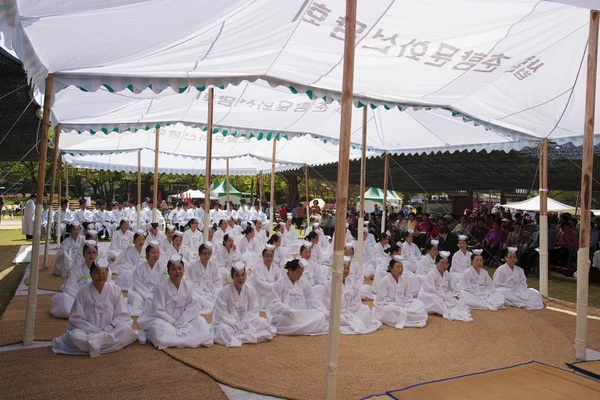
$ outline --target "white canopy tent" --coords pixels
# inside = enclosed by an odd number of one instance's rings
[[[204,198],[205,196],[203,191],[190,189],[184,192],[183,192],[176,195],[170,195],[169,198],[184,199],[190,197],[188,198],[197,199]],[[215,199],[217,198],[211,195],[211,199]]]
[[[540,212],[540,197],[539,195],[523,201],[503,204],[501,206],[507,208],[528,211]],[[547,210],[553,212],[572,212],[576,209],[574,206],[570,206],[557,201],[549,197],[547,199]]]

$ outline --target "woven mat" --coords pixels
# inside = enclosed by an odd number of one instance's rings
[[[552,310],[548,308],[541,310],[532,312],[534,316],[545,321],[564,334],[572,344],[575,343],[576,329],[576,315],[573,315],[576,311],[575,307],[559,302],[552,301],[545,303],[547,307],[555,308],[560,310],[567,311],[568,313]],[[588,318],[587,347],[600,352],[600,320],[597,316],[597,310],[591,308],[589,313],[593,318]]]
[[[38,275],[38,289],[45,290],[53,291],[57,292],[60,288],[66,281],[68,277],[60,277],[53,274],[53,268],[48,268],[40,269]],[[24,281],[27,286],[30,282],[30,277],[26,277]]]
[[[430,316],[426,328],[397,330],[386,326],[370,335],[341,335],[337,396],[342,399],[360,398],[376,393],[383,393],[392,388],[404,387],[423,382],[518,364],[535,359],[558,367],[574,360],[573,342],[543,319],[536,317],[537,313],[512,308],[500,312],[473,311],[474,322],[470,323],[447,321],[438,316]],[[208,349],[166,349],[168,354],[207,373],[220,382],[246,390],[285,398],[302,399],[323,398],[328,335],[312,337],[291,337],[277,336],[273,341],[234,349],[216,345]]]
[[[27,295],[14,296],[0,320],[0,345],[21,343],[23,338],[27,299]],[[66,332],[68,320],[55,318],[50,313],[50,303],[51,299],[54,294],[37,295],[36,310],[36,320],[35,325],[34,340],[39,341],[48,341]],[[133,329],[141,329],[137,323],[137,317],[133,317],[134,322]]]
[[[227,398],[216,382],[206,375],[173,359],[149,345],[143,346],[134,343],[122,351],[93,358],[82,356],[53,355],[50,348],[0,352],[0,363],[3,367],[0,382],[0,391],[3,400],[39,399],[173,399],[191,399],[226,400]]]
[[[432,400],[438,399],[451,400],[476,399],[482,400],[549,399],[600,399],[600,383],[576,375],[567,371],[533,362],[528,364],[505,369],[438,382],[433,382],[402,390],[388,392],[388,394],[399,400],[425,399]]]

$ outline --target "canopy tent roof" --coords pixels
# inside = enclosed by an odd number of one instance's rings
[[[168,196],[171,198],[174,198],[183,199],[189,196],[189,197],[193,199],[196,198],[203,198],[205,197],[204,192],[203,192],[199,190],[188,189],[187,191],[177,194]]]
[[[155,129],[145,131],[92,135],[88,133],[79,134],[72,132],[61,133],[60,145],[62,153],[77,154],[105,154],[136,151],[142,149],[155,150]],[[324,143],[319,140],[305,136],[278,140],[276,151],[276,162],[280,164],[314,165],[337,162],[339,155],[339,147],[331,143]],[[206,154],[206,133],[197,128],[188,127],[179,124],[160,129],[159,152],[187,158],[204,158]],[[271,162],[272,156],[272,141],[242,138],[236,138],[229,136],[213,135],[212,159],[234,158],[245,156],[250,156],[259,160]],[[350,151],[350,159],[360,159],[361,152],[355,149]],[[379,154],[374,152],[368,152],[366,156],[371,157]]]
[[[251,138],[292,137],[306,134],[334,143],[338,141],[340,129],[340,108],[338,104],[328,104],[321,99],[311,100],[304,96],[294,94],[284,87],[273,88],[263,81],[215,89],[214,116],[214,130],[229,135]],[[104,89],[89,94],[71,86],[58,94],[52,110],[52,119],[54,124],[60,123],[62,129],[105,133],[141,129],[148,129],[177,123],[206,130],[208,110],[208,92],[200,93],[193,89],[187,89],[184,93],[176,94],[170,89],[157,94],[148,89],[139,94],[126,93],[116,94]],[[368,110],[367,123],[367,148],[374,150],[406,154],[441,151],[472,150],[511,150],[533,145],[541,139],[537,136],[519,133],[513,130],[492,130],[463,121],[445,110],[435,109],[420,111],[409,109],[399,113],[397,109],[389,110],[382,107]],[[362,141],[363,111],[355,111],[353,115],[351,142],[354,147],[361,147]],[[579,141],[570,133],[557,139],[563,141]]]
[[[334,0],[318,3],[301,0],[226,0],[218,2],[206,0],[133,0],[40,2],[36,0],[3,0],[0,4],[0,29],[23,62],[31,82],[43,91],[43,80],[47,73],[55,73],[55,91],[72,85],[94,92],[103,85],[113,91],[130,90],[136,92],[149,87],[157,93],[169,87],[178,92],[191,86],[203,90],[210,85],[219,86],[263,79],[272,85],[282,85],[313,98],[337,99],[341,96],[345,0]],[[393,106],[442,106],[482,124],[521,132],[541,138],[577,140],[582,134],[586,75],[585,65],[589,17],[589,10],[559,3],[535,0],[462,0],[459,4],[445,0],[411,1],[372,0],[359,2],[358,13],[354,93],[354,103]],[[565,0],[577,6],[591,6],[595,2]]]
[[[214,194],[219,197],[227,194],[227,188],[226,183],[227,185],[227,179],[223,179],[213,190],[211,187],[211,193]],[[229,188],[229,194],[232,195],[237,196],[241,196],[242,193],[240,192],[236,189],[229,183],[228,182]]]
[[[529,211],[533,211],[540,212],[540,196],[536,196],[526,200],[518,202],[502,204],[501,206],[503,207],[520,210]],[[575,210],[575,207],[564,204],[553,199],[548,196],[547,201],[548,211],[555,212],[567,212]]]
[[[371,187],[365,192],[364,197],[365,200],[383,201],[384,197],[384,189],[375,188]],[[388,190],[386,200],[389,201],[396,201],[400,202],[402,200],[393,190]],[[355,198],[359,201],[360,199],[360,195]]]
[[[137,158],[137,150],[110,154],[93,154],[81,155],[63,154],[63,162],[71,165],[76,168],[99,170],[130,172],[136,173],[138,167]],[[159,173],[176,174],[205,175],[206,158],[188,158],[159,152]],[[271,172],[271,163],[247,155],[230,159],[230,165],[229,169],[231,175],[255,175],[261,172]],[[146,173],[154,173],[154,150],[142,149],[141,154],[141,172]],[[212,159],[211,174],[216,175],[226,174],[226,159]],[[276,164],[276,171],[279,172],[288,170],[297,166],[282,164]]]

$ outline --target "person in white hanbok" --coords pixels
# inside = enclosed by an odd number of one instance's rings
[[[134,235],[133,244],[120,253],[112,265],[113,272],[118,275],[115,283],[124,290],[128,290],[132,284],[133,273],[139,264],[146,261],[146,255],[144,250],[145,246],[145,236],[143,230],[138,230]]]
[[[516,251],[517,249],[513,247],[508,247],[509,252],[505,258],[506,262],[496,269],[493,278],[496,289],[504,295],[505,299],[505,305],[510,306],[524,308],[528,310],[538,310],[544,308],[543,300],[541,294],[536,290],[532,288],[528,288],[526,278],[523,269],[516,265],[517,259]]]
[[[88,355],[92,357],[121,350],[135,341],[138,337],[138,333],[132,329],[132,320],[126,309],[124,300],[120,289],[110,282],[110,273],[107,260],[103,259],[93,263],[90,266],[91,282],[87,283],[77,294],[69,315],[69,323],[66,333],[53,339],[52,348],[54,354]]]
[[[298,245],[298,236],[292,221],[292,217],[290,213],[287,217],[283,231],[283,244],[285,247],[292,248]]]
[[[214,246],[218,249],[216,252],[214,261],[218,265],[222,278],[228,275],[234,263],[242,259],[240,252],[236,248],[233,238],[226,234],[223,239],[222,246]]]
[[[494,311],[505,308],[504,304],[505,300],[504,296],[500,291],[496,290],[494,283],[486,270],[482,268],[483,264],[483,257],[480,252],[479,254],[472,254],[471,261],[472,266],[464,271],[461,278],[461,295],[467,306],[473,309],[488,310]]]
[[[399,257],[404,261],[404,257],[402,253],[402,243],[398,242],[390,245],[391,246],[387,251],[390,253],[387,259],[380,258],[380,263],[377,267],[372,287],[373,292],[376,294],[380,284],[389,274],[389,262],[395,258],[393,257]],[[417,275],[410,271],[403,268],[403,273],[402,275],[403,279],[407,281],[409,285],[409,290],[414,297],[418,294],[421,284],[421,282]]]
[[[229,347],[240,347],[246,343],[257,343],[271,340],[278,330],[267,322],[266,318],[260,317],[258,297],[253,288],[246,285],[246,271],[244,262],[237,262],[231,270],[233,283],[224,287],[219,293],[215,305],[212,323],[214,330],[214,342]]]
[[[206,242],[199,247],[199,260],[192,262],[186,274],[186,278],[192,285],[193,292],[199,297],[202,309],[199,311],[203,314],[209,314],[212,312],[216,298],[223,285],[223,277],[216,263],[211,260],[213,253],[213,249],[212,242]]]
[[[350,269],[350,273],[349,277],[359,288],[360,293],[363,300],[370,299],[374,299],[373,293],[371,285],[364,283],[364,275],[361,270],[360,266],[355,257],[355,247],[353,242],[346,242],[344,250],[344,257],[351,257]]]
[[[436,268],[428,273],[422,285],[418,295],[418,299],[423,302],[429,314],[441,314],[445,319],[452,320],[456,320],[468,322],[472,321],[470,310],[463,300],[460,296],[460,292],[454,279],[451,274],[447,271],[448,265],[448,260],[438,254],[435,261]]]
[[[183,246],[189,250],[193,253],[196,253],[201,243],[203,243],[203,237],[202,233],[198,228],[199,221],[195,218],[191,218],[188,223],[189,229],[184,232],[183,239]]]
[[[373,270],[375,275],[378,266],[382,264],[387,265],[390,259],[387,251],[390,247],[390,238],[388,234],[384,232],[380,236],[380,241],[371,247],[370,257],[363,262],[370,265]],[[375,278],[375,276],[372,277]]]
[[[55,264],[53,271],[54,275],[65,277],[69,275],[74,265],[82,261],[83,259],[82,249],[84,244],[84,237],[80,235],[80,223],[74,220],[69,227],[70,236],[65,239],[61,244],[60,248],[58,249]]]
[[[254,239],[257,243],[258,248],[263,248],[266,243],[267,243],[268,238],[268,234],[263,228],[263,221],[260,219],[258,219],[253,221],[254,228],[255,232]]]
[[[169,249],[169,248],[173,246],[173,239],[176,229],[174,225],[167,225],[166,228],[164,240],[160,241],[160,245],[161,255],[167,253]]]
[[[366,305],[362,304],[361,300],[360,285],[350,277],[352,258],[345,255],[344,260],[344,265],[342,285],[342,299],[340,307],[340,332],[343,334],[366,334],[371,333],[377,330],[382,326],[381,322],[373,318],[371,309]],[[325,286],[323,294],[323,305],[331,312],[331,299],[332,283],[330,280]]]
[[[240,225],[236,225],[233,217],[229,217],[227,221],[227,225],[228,225],[227,229],[227,233],[233,235],[235,239],[236,238],[243,234],[243,230],[244,230]]]
[[[240,252],[242,259],[247,265],[252,266],[258,262],[259,262],[259,257],[258,257],[260,250],[258,241],[254,241],[255,231],[251,226],[247,226],[243,233],[243,237],[239,239],[236,249]]]
[[[128,248],[133,242],[134,233],[130,230],[129,219],[124,219],[120,221],[120,222],[118,227],[112,236],[111,242],[108,249],[109,256],[114,260],[117,258],[120,253]]]
[[[22,228],[22,234],[26,236],[26,239],[32,239],[33,235],[34,225],[35,212],[36,204],[35,205],[36,194],[32,194],[29,199],[26,203],[23,211]]]
[[[84,286],[91,281],[90,267],[98,257],[97,241],[85,241],[82,251],[83,258],[75,264],[66,282],[60,288],[60,292],[56,293],[52,298],[50,312],[55,318],[68,318],[72,306],[78,291]]]
[[[159,229],[159,224],[157,223],[152,223],[148,225],[148,232],[146,238],[146,244],[150,242],[151,241],[157,241],[161,243],[166,239],[166,235]]]
[[[270,323],[276,327],[278,335],[311,335],[326,334],[329,326],[328,321],[329,313],[312,290],[311,286],[305,279],[301,279],[306,265],[306,260],[296,260],[288,261],[285,268],[287,272],[274,284],[267,310],[267,317]]]
[[[182,242],[183,238],[183,233],[179,231],[175,231],[173,235],[172,240],[168,246],[164,246],[164,242],[162,243],[161,250],[161,261],[166,265],[167,261],[175,254],[180,254],[183,258],[184,265],[188,271],[190,265],[193,261],[192,253],[187,249],[183,247]]]
[[[274,261],[277,266],[283,266],[289,261],[293,259],[293,258],[289,250],[281,245],[282,243],[282,239],[283,235],[280,233],[271,236],[268,241],[267,244],[275,246],[275,255]]]
[[[144,344],[146,336],[156,348],[161,349],[171,347],[184,348],[182,347],[196,348],[201,346],[210,347],[213,343],[213,335],[212,328],[200,314],[201,305],[198,296],[194,295],[193,284],[184,278],[184,266],[180,256],[174,255],[167,265],[168,279],[164,279],[157,287],[150,309],[137,320],[144,331],[139,340],[140,344]]]
[[[258,297],[259,305],[261,311],[265,311],[270,298],[272,289],[276,281],[281,278],[285,270],[274,263],[274,251],[275,249],[273,245],[266,245],[264,250],[262,252],[262,259],[254,267],[253,273],[246,284],[254,289]]]
[[[133,274],[131,287],[128,291],[128,295],[127,300],[129,313],[133,316],[139,316],[151,304],[157,286],[167,277],[166,265],[160,261],[160,245],[158,241],[150,241],[145,250],[146,256],[146,260],[137,266]]]
[[[223,237],[227,234],[227,220],[223,218],[219,220],[217,229],[214,233],[212,241],[215,246],[219,245],[223,241]],[[231,237],[233,238],[233,234]]]
[[[388,263],[387,275],[380,283],[374,304],[374,314],[375,318],[387,325],[400,329],[407,327],[425,327],[428,316],[426,308],[422,301],[414,298],[408,281],[403,275],[404,270],[401,256],[397,255]]]
[[[428,273],[436,269],[435,260],[439,252],[437,247],[438,241],[433,239],[429,244],[426,245],[426,249],[427,253],[420,259],[418,268],[416,274],[421,283],[426,279]]]
[[[404,270],[408,270],[414,273],[416,273],[418,269],[419,263],[422,257],[421,251],[417,245],[413,242],[414,236],[412,230],[406,234],[404,243],[402,245],[403,262]]]
[[[313,252],[312,254],[313,247],[311,242],[304,242],[300,249],[300,259],[303,259],[307,263],[303,270],[303,277],[312,288],[316,297],[320,298],[324,289],[324,286],[327,282],[330,272],[329,267],[318,263],[313,258]]]
[[[375,244],[367,244],[368,228],[364,227],[363,230],[363,274],[365,278],[373,279],[375,274],[376,265],[372,265],[369,261],[372,257],[372,249]],[[369,235],[374,236],[372,234]]]
[[[458,242],[459,250],[453,254],[450,268],[450,272],[458,283],[462,279],[462,275],[464,271],[471,267],[471,259],[472,253],[467,250],[467,239],[468,239],[466,235],[458,235]]]

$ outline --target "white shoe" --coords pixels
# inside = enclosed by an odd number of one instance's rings
[[[138,343],[142,345],[144,345],[147,343],[148,337],[147,339],[147,334],[145,330],[138,330]]]

